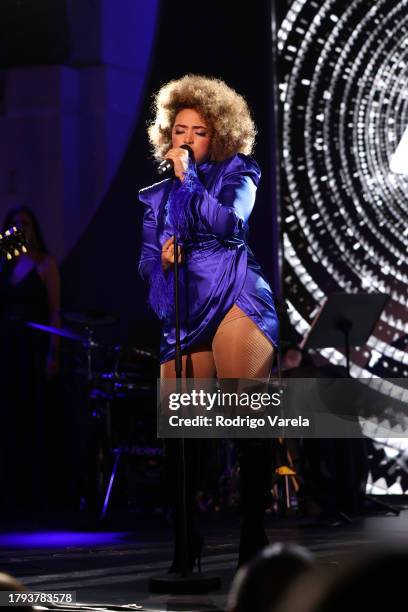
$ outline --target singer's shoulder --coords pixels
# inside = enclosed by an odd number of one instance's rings
[[[172,180],[168,178],[143,188],[139,190],[139,200],[144,203],[150,205],[154,207],[159,205],[164,195],[171,186]]]
[[[222,171],[225,177],[230,175],[241,174],[250,176],[257,186],[261,176],[261,171],[259,166],[255,159],[247,155],[240,153],[238,153],[220,163],[223,165]]]

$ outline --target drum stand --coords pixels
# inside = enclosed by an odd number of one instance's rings
[[[106,433],[109,447],[112,451],[115,458],[113,464],[106,489],[104,499],[99,517],[99,521],[103,521],[106,517],[109,507],[113,487],[117,476],[121,458],[126,449],[122,445],[112,449],[111,413],[110,408],[110,404],[111,398],[107,397],[107,408],[105,413],[106,417]],[[112,377],[113,383],[112,396],[114,396],[116,383],[119,382],[119,356],[116,357]],[[122,347],[116,345],[115,350],[118,353]]]
[[[114,448],[113,452],[115,456],[114,464],[111,473],[106,491],[105,497],[100,515],[100,521],[105,519],[109,504],[113,486],[115,481],[121,457],[123,452],[123,447]]]

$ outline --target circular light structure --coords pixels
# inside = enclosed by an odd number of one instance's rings
[[[277,39],[282,153],[281,186],[284,233],[284,291],[288,302],[291,321],[302,335],[306,334],[323,300],[332,292],[383,292],[391,298],[366,346],[353,351],[351,373],[356,377],[406,378],[408,374],[408,180],[408,161],[403,156],[408,136],[408,0],[349,0],[296,0],[288,3],[286,13],[278,26]],[[335,349],[322,349],[321,353],[334,364],[344,363],[344,355]]]

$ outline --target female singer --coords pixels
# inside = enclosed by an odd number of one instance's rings
[[[248,226],[261,170],[251,157],[256,131],[245,99],[221,80],[195,75],[188,75],[163,85],[155,97],[154,106],[155,115],[148,132],[156,159],[172,159],[175,178],[164,180],[140,191],[140,199],[145,205],[140,272],[150,284],[149,302],[163,323],[161,350],[161,377],[175,377],[175,326],[173,297],[174,235],[183,243],[179,254],[180,270],[180,318],[183,376],[190,378],[268,378],[278,337],[278,325],[271,290],[246,241]],[[264,440],[241,440],[238,445],[238,457],[240,461],[242,521],[239,560],[240,565],[267,542],[262,522],[268,491],[268,478],[271,468]],[[187,511],[189,516],[194,515],[198,444],[193,440],[186,440],[187,446]],[[191,523],[189,527],[192,542],[188,563],[192,569],[201,549],[201,539]],[[177,571],[180,563],[176,501],[175,518],[175,553],[172,570]],[[166,443],[170,464],[177,461],[172,443]],[[194,160],[189,153],[182,145],[189,145],[194,155]]]

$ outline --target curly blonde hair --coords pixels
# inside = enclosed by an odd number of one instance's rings
[[[159,159],[163,157],[172,146],[172,128],[179,111],[186,108],[193,108],[208,122],[211,132],[210,158],[215,161],[221,161],[228,158],[237,153],[252,154],[256,133],[256,128],[245,99],[220,79],[192,74],[188,74],[177,80],[168,81],[155,95],[152,107],[154,118],[148,128],[148,134],[155,158]]]

